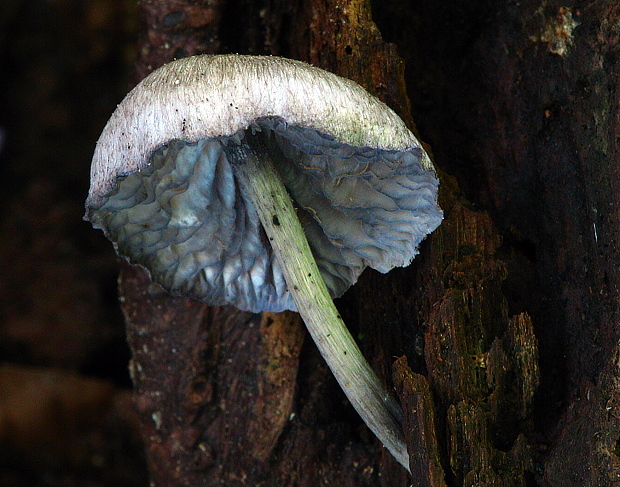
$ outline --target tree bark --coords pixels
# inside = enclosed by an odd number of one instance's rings
[[[558,486],[617,486],[620,476],[618,457],[618,390],[619,232],[618,79],[618,25],[620,9],[616,1],[560,2],[529,1],[521,2],[417,2],[405,8],[399,3],[387,2],[375,15],[384,36],[400,44],[409,68],[407,76],[414,112],[424,138],[432,145],[439,167],[455,176],[468,199],[489,212],[503,239],[498,251],[507,272],[503,286],[510,315],[528,312],[539,346],[540,384],[534,399],[531,425],[524,430],[532,446],[534,468],[526,475],[530,484]],[[427,364],[434,361],[426,349]],[[412,35],[402,33],[406,24]]]

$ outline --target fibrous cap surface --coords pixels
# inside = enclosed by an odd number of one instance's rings
[[[97,143],[91,166],[91,185],[87,204],[95,203],[112,188],[118,176],[129,174],[145,167],[152,151],[169,141],[177,139],[190,141],[221,136],[230,136],[247,127],[255,120],[265,117],[277,117],[292,125],[311,128],[349,145],[401,150],[420,147],[420,143],[393,111],[354,82],[302,62],[277,57],[233,55],[203,55],[184,58],[160,67],[139,83],[118,106],[105,127]],[[432,164],[424,152],[422,163],[426,169],[432,169]]]

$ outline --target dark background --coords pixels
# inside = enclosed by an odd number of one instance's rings
[[[0,486],[57,485],[146,485],[144,461],[129,391],[131,385],[127,369],[129,355],[116,290],[117,260],[106,240],[82,220],[83,200],[88,189],[89,163],[97,136],[113,109],[130,87],[129,76],[136,49],[137,25],[137,5],[131,1],[30,1],[8,0],[0,4],[0,139],[0,165],[3,175],[0,186]]]

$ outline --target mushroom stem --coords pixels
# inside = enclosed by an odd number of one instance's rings
[[[225,149],[228,157],[235,170],[239,184],[252,201],[281,268],[289,290],[313,339],[347,397],[367,425],[402,465],[409,471],[409,458],[400,421],[402,413],[397,402],[388,392],[365,359],[338,312],[323,280],[290,197],[274,165],[271,154],[258,134],[247,133],[240,144],[229,143]]]

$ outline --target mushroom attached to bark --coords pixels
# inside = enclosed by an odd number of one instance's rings
[[[99,139],[92,162],[86,217],[112,241],[119,254],[149,270],[152,279],[174,294],[191,296],[212,305],[231,304],[245,311],[298,310],[317,345],[345,393],[365,422],[402,465],[410,468],[399,417],[401,409],[371,369],[344,324],[332,300],[352,285],[367,265],[384,273],[397,266],[407,266],[416,255],[419,242],[439,225],[443,216],[437,204],[438,181],[429,158],[398,115],[355,83],[306,64],[282,58],[224,55],[192,57],[175,61],[154,71],[131,91],[114,112]]]

